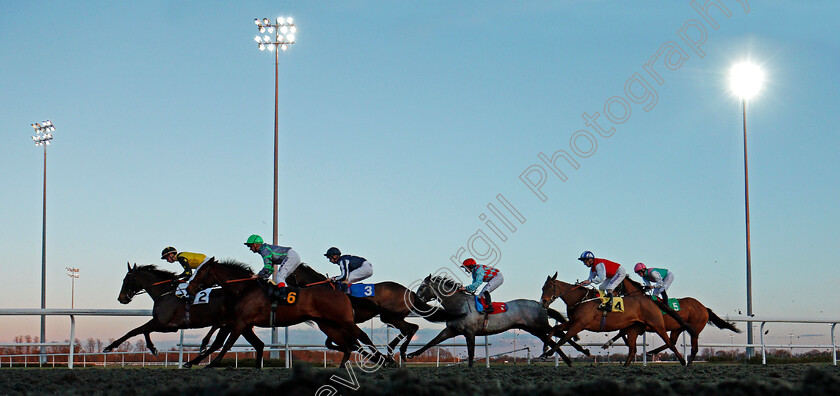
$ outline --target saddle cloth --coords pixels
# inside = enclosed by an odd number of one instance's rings
[[[493,312],[489,314],[492,315],[507,312],[507,307],[506,303],[500,302],[492,302]],[[475,296],[476,304],[476,308],[478,312],[483,313],[484,311],[485,300],[483,297],[479,297]]]
[[[349,294],[354,297],[371,297],[375,296],[375,290],[374,284],[368,284],[359,283],[355,284],[349,284]]]
[[[623,297],[613,296],[613,303],[612,308],[609,312],[624,312],[624,306]],[[598,296],[600,299],[602,304],[605,304],[609,299],[605,292],[598,290]]]
[[[264,285],[264,289],[269,300],[273,303],[277,303],[280,305],[293,305],[297,300],[298,295],[300,291],[299,287],[290,286],[284,287],[278,287],[272,282],[261,281]]]
[[[668,306],[675,311],[680,311],[680,307],[679,300],[675,298],[669,298],[668,301]],[[654,296],[650,296],[652,300],[657,301],[658,297]]]
[[[202,290],[197,293],[196,294],[193,302],[192,303],[193,305],[198,304],[203,304],[208,303],[210,299],[210,295],[211,291],[218,288],[219,287],[212,287],[214,288],[209,288]]]

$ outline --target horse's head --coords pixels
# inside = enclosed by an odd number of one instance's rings
[[[556,279],[558,274],[556,271],[553,277],[548,276],[542,288],[542,294],[540,300],[543,307],[548,308],[550,304],[554,302],[559,295],[559,292],[557,292],[556,283]]]
[[[144,289],[139,284],[135,276],[136,270],[136,263],[132,269],[132,266],[127,262],[127,267],[128,271],[123,280],[122,286],[117,300],[122,304],[126,304],[130,303],[136,294]]]
[[[153,265],[146,265],[138,267],[135,263],[134,267],[127,263],[127,268],[128,272],[124,278],[123,283],[118,299],[119,303],[126,304],[131,302],[134,296],[143,292],[148,292],[154,300],[167,290],[171,290],[174,285],[172,281],[177,277],[173,272],[159,269]]]
[[[428,275],[423,281],[416,291],[416,294],[422,301],[427,302],[431,301],[437,298],[436,294],[434,292],[429,285],[431,275]]]

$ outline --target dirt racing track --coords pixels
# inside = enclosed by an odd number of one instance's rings
[[[609,395],[648,394],[657,396],[674,395],[836,395],[840,394],[840,369],[834,366],[797,364],[768,366],[699,364],[689,369],[672,365],[632,366],[627,368],[610,364],[606,365],[578,365],[572,368],[544,366],[506,366],[472,369],[465,367],[395,369],[383,368],[371,373],[355,370],[358,390],[348,388],[351,378],[345,370],[313,368],[302,364],[293,369],[196,369],[192,370],[124,368],[52,369],[0,369],[0,393],[14,395],[59,394],[110,395],[299,395],[331,394],[370,395]]]

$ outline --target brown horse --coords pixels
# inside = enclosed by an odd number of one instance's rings
[[[558,331],[567,332],[561,338],[557,345],[564,344],[581,331],[586,330],[597,332],[606,332],[626,329],[629,352],[625,366],[629,365],[636,352],[636,337],[647,328],[659,335],[668,347],[674,352],[681,364],[686,365],[685,360],[669,339],[665,328],[664,319],[658,306],[647,296],[640,293],[629,293],[623,297],[624,301],[624,312],[612,312],[605,315],[603,311],[599,310],[600,301],[596,298],[590,298],[591,289],[557,280],[555,274],[553,278],[548,276],[542,290],[541,304],[546,307],[558,297],[566,303],[569,321],[563,324],[555,326],[550,335]],[[549,356],[554,353],[555,347],[546,352],[542,356]]]
[[[191,294],[205,286],[218,285],[233,299],[231,318],[228,323],[230,333],[222,349],[208,366],[213,367],[218,365],[225,354],[233,345],[239,336],[253,327],[289,326],[312,320],[337,346],[333,348],[345,352],[341,362],[342,367],[349,359],[351,353],[361,338],[365,343],[372,344],[368,336],[354,324],[352,309],[349,300],[344,293],[327,288],[312,288],[300,290],[289,305],[278,304],[272,313],[272,304],[253,272],[247,265],[233,261],[219,262],[212,260],[200,266],[186,290]],[[261,367],[262,360],[260,355],[255,363],[257,368]]]
[[[706,307],[696,299],[689,297],[678,299],[680,306],[679,316],[695,331],[692,335],[690,331],[691,345],[691,353],[687,361],[688,366],[694,361],[699,349],[699,334],[705,327],[707,323],[711,324],[721,329],[726,329],[738,333],[742,332],[732,324],[724,320],[718,316],[710,309]],[[676,345],[678,338],[685,328],[669,315],[663,315],[666,330],[670,331],[670,342]],[[640,290],[642,285],[632,280],[625,279],[625,287],[628,292]],[[603,347],[607,348],[620,338],[625,337],[626,332],[622,330]],[[667,348],[666,344],[648,352],[648,354],[655,354],[660,352]]]
[[[394,348],[404,339],[400,347],[400,353],[404,358],[409,343],[420,326],[404,320],[408,315],[413,312],[432,322],[444,322],[450,317],[442,310],[437,310],[418,297],[416,293],[395,282],[387,281],[373,284],[373,297],[349,297],[353,307],[355,323],[363,323],[378,315],[382,322],[395,328],[401,333],[388,343],[388,357],[390,361]],[[335,288],[334,284],[324,275],[305,264],[301,264],[296,269],[286,280],[288,284],[300,287],[319,286]]]
[[[108,353],[128,339],[141,333],[145,336],[147,348],[156,356],[158,351],[148,335],[152,332],[174,332],[180,329],[213,326],[203,341],[205,345],[217,327],[216,324],[222,324],[227,313],[225,297],[221,290],[214,290],[209,293],[206,303],[198,304],[193,304],[174,296],[174,290],[178,281],[177,277],[173,272],[159,269],[153,265],[140,266],[127,264],[127,273],[125,277],[117,300],[124,305],[131,302],[135,295],[146,292],[154,302],[152,319],[117,339],[103,349],[103,352]],[[263,345],[254,345],[255,349],[261,354]],[[220,336],[227,335],[226,328],[221,328]],[[191,365],[187,363],[185,367]]]

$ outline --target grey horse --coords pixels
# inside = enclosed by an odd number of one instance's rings
[[[415,293],[424,301],[439,300],[447,314],[454,317],[446,322],[446,327],[430,342],[418,350],[406,355],[407,360],[418,356],[430,348],[450,338],[460,335],[465,337],[468,348],[468,363],[471,368],[474,363],[475,337],[501,333],[510,329],[521,329],[539,338],[547,346],[554,347],[555,343],[548,335],[552,327],[549,323],[549,316],[561,322],[567,321],[558,311],[544,308],[538,301],[519,299],[506,302],[507,308],[506,312],[488,315],[477,311],[475,304],[475,296],[462,291],[460,284],[444,276],[433,277],[428,275]],[[567,365],[571,366],[571,359],[557,348],[559,354]],[[574,346],[589,356],[589,351],[575,344]]]

